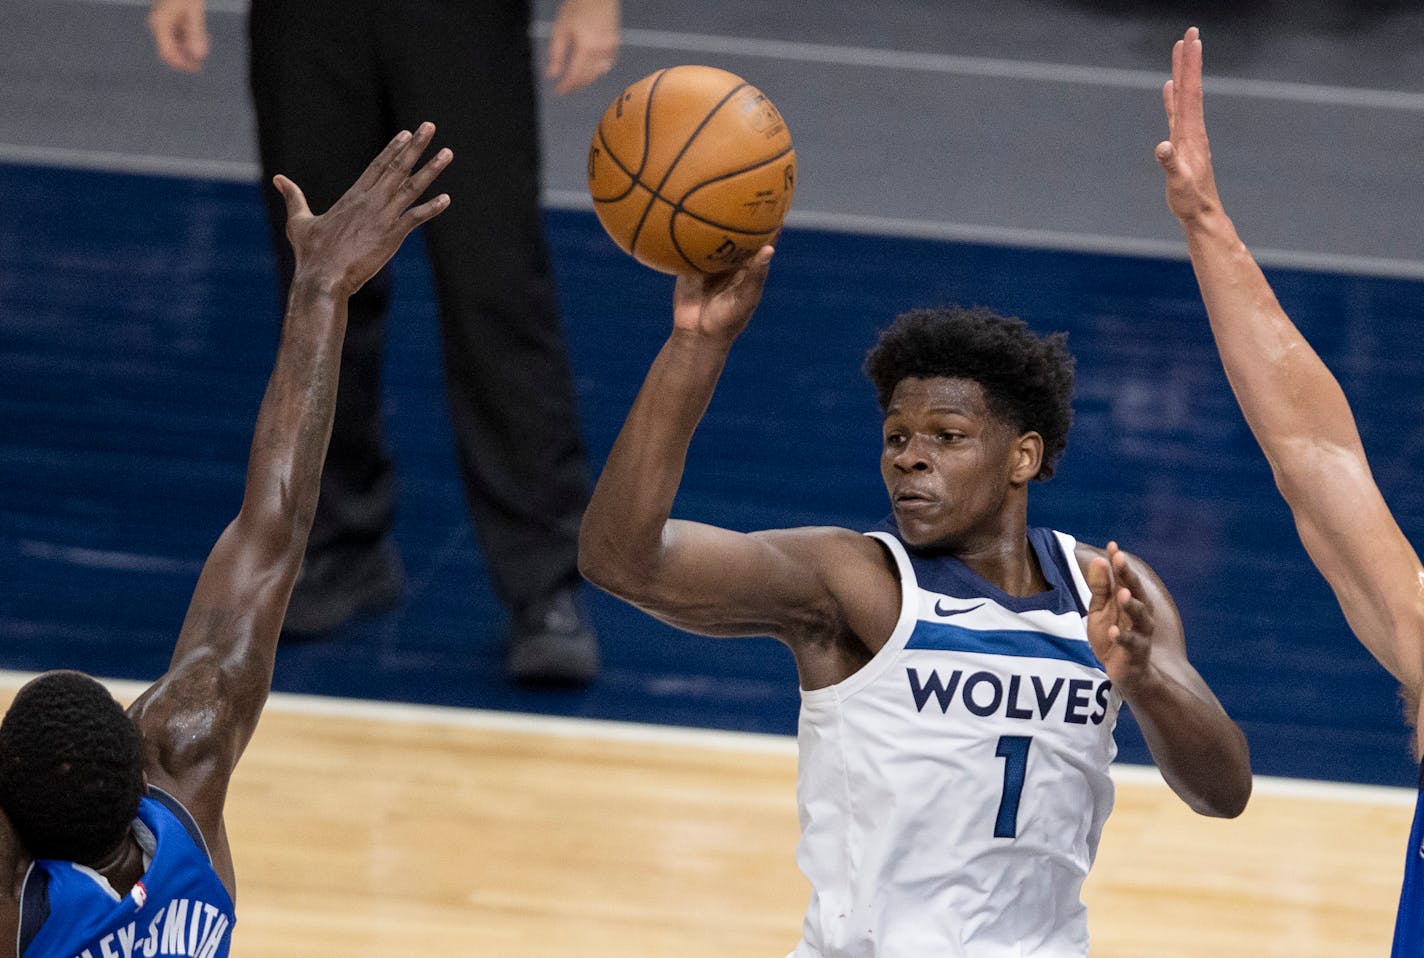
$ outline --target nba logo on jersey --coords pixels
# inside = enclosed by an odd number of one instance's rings
[[[142,881],[138,881],[134,885],[131,892],[131,896],[135,902],[136,908],[141,909],[143,908],[148,898],[147,891]]]

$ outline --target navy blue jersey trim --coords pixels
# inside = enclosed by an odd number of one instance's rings
[[[1057,582],[1047,568],[1043,570],[1045,575],[1054,585],[1072,598],[1074,606],[1080,616],[1086,616],[1087,610],[1083,605],[1069,562],[1076,564],[1076,557],[1068,555],[1057,537],[1051,530],[1044,528],[1032,528],[1028,530],[1029,541],[1036,546],[1041,565],[1044,554],[1048,555],[1057,571]]]
[[[1104,670],[1086,641],[1059,637],[1040,632],[1024,630],[979,631],[948,623],[919,620],[906,645],[906,649],[951,651],[1020,657],[1053,659],[1071,662],[1096,670]]]
[[[149,785],[147,797],[161,805],[171,813],[185,829],[197,847],[201,849],[211,864],[211,854],[204,837],[195,820],[185,807],[173,796],[157,786]]]
[[[17,935],[17,955],[23,956],[50,916],[48,893],[49,875],[41,868],[37,868],[32,864],[27,874],[21,890],[19,925]]]
[[[1073,612],[1081,616],[1087,614],[1067,562],[1076,560],[1067,556],[1054,532],[1045,528],[1027,529],[1027,538],[1049,587],[1046,591],[1026,596],[1011,595],[975,573],[954,554],[913,548],[904,542],[891,515],[871,530],[891,533],[904,547],[915,573],[918,587],[927,591],[961,599],[989,598],[1012,612],[1047,611],[1057,614]]]

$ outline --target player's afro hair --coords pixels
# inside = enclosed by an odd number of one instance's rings
[[[1072,416],[1071,402],[1075,360],[1066,348],[1066,333],[1038,336],[1019,318],[1002,316],[984,308],[917,309],[901,314],[883,331],[865,359],[864,371],[875,386],[882,413],[886,410],[897,385],[905,378],[964,378],[982,385],[990,411],[1019,432],[1036,431],[1043,437],[1043,461],[1036,479],[1049,479],[1065,447]]]
[[[0,805],[9,817],[22,844],[33,857],[92,864],[119,845],[136,814],[144,787],[142,744],[138,729],[107,690],[93,678],[78,672],[64,671],[43,674],[22,687],[0,725]]]

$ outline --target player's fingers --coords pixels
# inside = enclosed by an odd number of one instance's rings
[[[1137,593],[1125,587],[1119,590],[1117,598],[1120,611],[1125,616],[1133,632],[1145,637],[1151,636],[1155,630],[1155,618],[1150,604],[1139,597]]]
[[[1174,91],[1175,89],[1173,81],[1169,79],[1163,84],[1162,93],[1164,109],[1168,123],[1169,137],[1174,132],[1175,126],[1175,104]]]
[[[278,174],[273,177],[273,184],[282,196],[286,207],[288,220],[312,215],[303,192],[297,184],[284,175]]]
[[[393,159],[410,139],[412,134],[408,131],[402,130],[394,136],[382,150],[368,165],[354,185],[352,189],[364,191],[371,188],[377,183],[388,168]]]
[[[774,253],[774,248],[768,245],[762,247],[740,268],[727,276],[727,287],[733,290],[739,301],[755,303],[760,298],[768,275],[770,263]]]
[[[1133,596],[1140,596],[1144,594],[1142,580],[1134,566],[1129,563],[1127,553],[1117,549],[1110,557],[1114,576],[1119,585],[1129,590]]]
[[[775,248],[770,245],[762,245],[744,268],[745,274],[750,280],[760,285],[764,284],[769,271],[770,265],[775,253]]]
[[[424,166],[409,175],[402,184],[402,189],[405,193],[407,203],[412,202],[426,191],[439,174],[447,167],[453,158],[453,152],[447,148],[441,148]]]
[[[394,191],[398,191],[405,182],[436,133],[434,124],[425,120],[416,129],[409,139],[394,152],[382,176],[377,182],[385,184]]]
[[[401,218],[401,222],[408,232],[429,221],[449,207],[451,201],[448,194],[442,193],[427,201],[406,211]]]
[[[1107,559],[1100,557],[1095,557],[1089,564],[1086,577],[1092,596],[1089,609],[1090,613],[1099,611],[1106,607],[1112,592],[1112,578],[1110,566]]]
[[[1190,40],[1184,44],[1181,88],[1177,95],[1183,99],[1180,105],[1182,118],[1190,122],[1197,121],[1203,116],[1202,72],[1203,64],[1203,48],[1195,27],[1188,31]]]
[[[1163,169],[1169,173],[1175,172],[1177,168],[1177,156],[1174,145],[1169,141],[1162,141],[1156,147],[1154,153],[1156,160]]]

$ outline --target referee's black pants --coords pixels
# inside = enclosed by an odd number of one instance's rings
[[[294,264],[284,233],[285,207],[269,179],[283,172],[303,189],[314,212],[328,209],[395,133],[429,119],[437,124],[436,144],[452,147],[456,158],[434,187],[451,195],[451,207],[423,229],[440,307],[446,396],[469,510],[498,595],[516,608],[577,580],[577,527],[588,493],[585,458],[577,423],[572,377],[560,329],[552,277],[539,214],[539,136],[527,0],[252,0],[250,19],[250,74],[269,217],[280,266],[283,302]],[[335,420],[309,551],[372,549],[390,530],[395,509],[392,464],[382,435],[380,376],[391,281],[386,269],[351,300]],[[402,409],[400,415],[424,416],[429,411]]]

